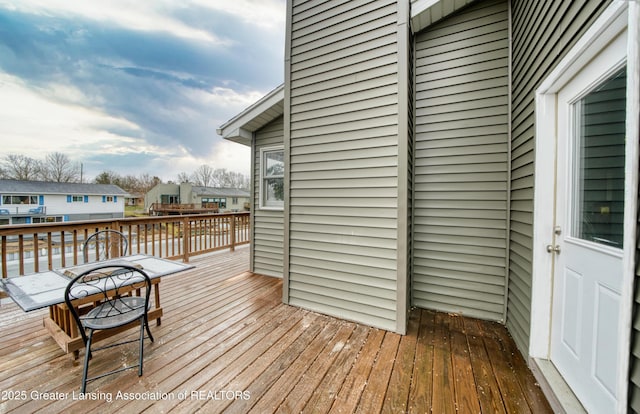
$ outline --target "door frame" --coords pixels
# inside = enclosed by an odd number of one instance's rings
[[[625,164],[625,207],[625,223],[632,223],[625,227],[624,242],[623,273],[619,330],[618,367],[619,376],[617,382],[618,412],[625,412],[627,402],[628,380],[633,302],[634,262],[636,243],[636,222],[638,185],[639,119],[628,114],[638,114],[640,106],[639,90],[640,54],[639,36],[640,0],[614,1],[600,16],[547,77],[536,91],[535,114],[536,118],[535,139],[534,207],[531,309],[529,358],[546,360],[550,358],[553,275],[554,256],[546,251],[546,245],[554,244],[553,231],[555,219],[556,146],[558,135],[556,120],[557,106],[557,93],[564,85],[625,28],[627,29],[627,92],[626,159],[632,161]]]

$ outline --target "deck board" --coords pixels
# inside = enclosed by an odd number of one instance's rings
[[[156,342],[145,342],[144,376],[138,377],[134,369],[88,383],[90,400],[77,400],[82,363],[63,353],[42,327],[42,319],[48,311],[23,312],[13,304],[4,302],[0,307],[0,390],[25,391],[26,397],[0,401],[0,412],[26,413],[44,411],[49,413],[162,412],[294,413],[376,413],[428,412],[539,413],[552,411],[505,328],[501,324],[419,309],[409,314],[408,334],[404,336],[281,304],[282,280],[248,273],[249,248],[240,248],[234,251],[191,258],[195,269],[164,278],[161,284],[163,315],[161,326],[150,325]],[[90,366],[90,374],[137,360],[137,344],[96,352]],[[105,341],[116,341],[125,337],[136,337],[135,329]],[[59,393],[50,400],[33,397],[52,392]],[[118,392],[131,393],[132,399],[117,399]]]

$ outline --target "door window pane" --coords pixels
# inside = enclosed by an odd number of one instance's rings
[[[626,86],[626,69],[622,69],[600,84],[574,105],[577,136],[575,150],[574,206],[572,210],[574,215],[572,236],[597,243],[619,248],[623,247],[624,186],[625,150]]]

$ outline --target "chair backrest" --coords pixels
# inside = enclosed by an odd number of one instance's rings
[[[125,235],[119,231],[111,229],[107,229],[96,232],[87,238],[83,246],[83,255],[85,263],[96,261],[100,261],[112,258],[126,255],[128,248],[128,241]]]
[[[136,305],[136,309],[144,307],[145,313],[148,309],[152,282],[146,272],[133,266],[119,264],[115,265],[104,264],[95,267],[82,273],[71,280],[65,290],[65,302],[70,311],[86,344],[86,333],[82,327],[81,314],[85,319],[89,316],[93,319],[106,318],[126,320],[126,313],[132,311],[130,297],[133,295],[141,299]],[[96,315],[87,312],[91,309],[103,305],[103,311]]]

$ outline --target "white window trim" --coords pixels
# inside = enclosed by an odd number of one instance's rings
[[[266,147],[260,148],[260,156],[259,160],[258,165],[260,171],[259,176],[259,207],[261,210],[284,211],[284,199],[282,206],[268,206],[264,204],[264,164],[264,154],[268,152],[278,151],[282,151],[284,154],[284,146],[276,146]],[[283,179],[284,181],[284,174]]]

